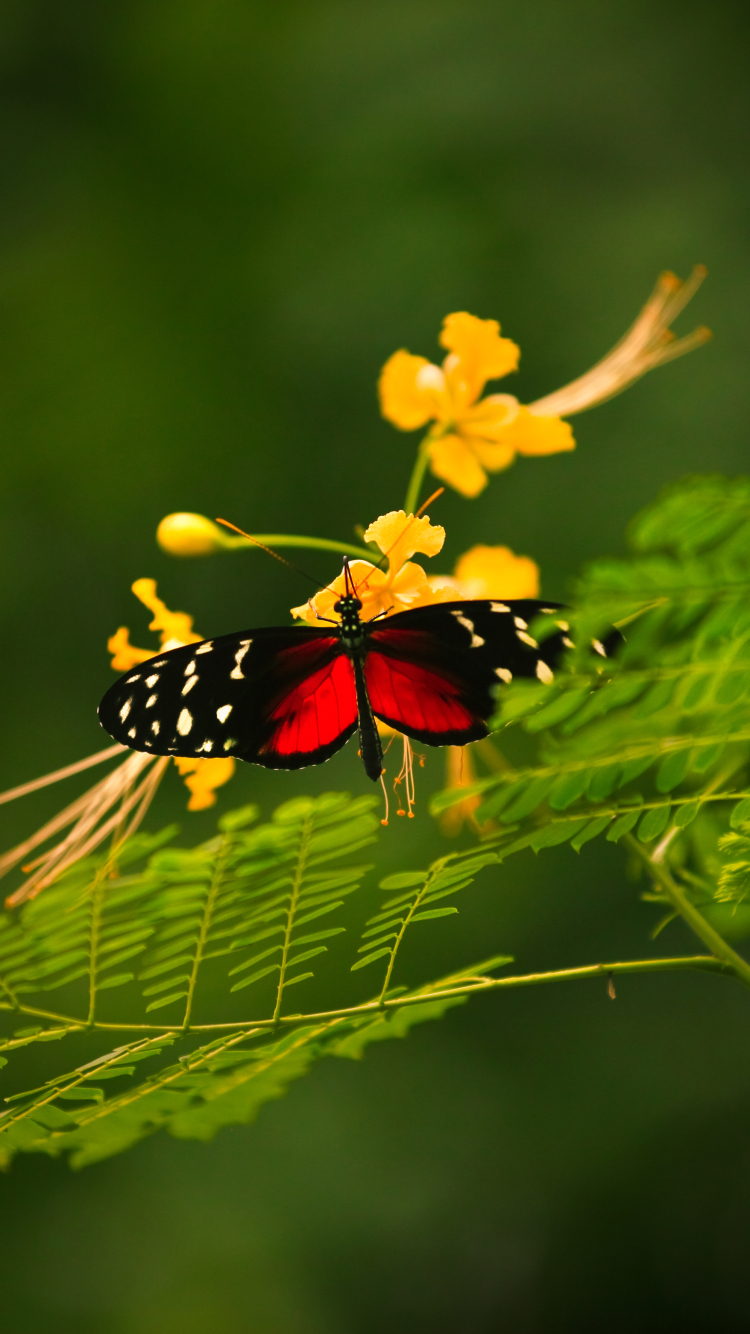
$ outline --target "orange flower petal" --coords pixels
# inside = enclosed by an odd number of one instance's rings
[[[497,598],[501,599],[536,598],[539,593],[539,569],[535,562],[528,557],[515,555],[507,546],[476,545],[459,558],[454,571],[455,579],[464,591],[464,596],[474,598]]]
[[[385,364],[381,373],[378,386],[382,415],[402,430],[413,430],[425,424],[437,414],[438,398],[445,392],[442,372],[423,357],[415,356],[402,349],[393,354]]]
[[[511,423],[503,437],[519,454],[530,456],[543,456],[575,449],[575,440],[570,425],[559,417],[549,416],[538,416],[532,413],[525,407],[521,407],[515,420]]]
[[[445,529],[439,525],[432,525],[428,516],[417,517],[400,510],[381,516],[368,527],[364,534],[364,541],[375,542],[389,561],[389,573],[396,573],[406,561],[418,552],[430,556],[437,554],[442,549],[445,539]]]
[[[500,337],[500,324],[494,320],[482,320],[466,312],[456,312],[445,317],[440,338],[441,345],[451,351],[460,364],[457,371],[465,377],[473,398],[478,397],[488,379],[500,378],[517,369],[520,352],[518,346],[509,339]],[[451,367],[446,365],[453,379],[454,364],[452,358],[448,358]]]
[[[430,444],[430,465],[433,473],[463,495],[470,498],[477,496],[487,484],[486,474],[473,449],[457,435],[446,435]]]
[[[215,789],[230,780],[234,773],[235,763],[233,757],[207,758],[194,759],[186,757],[175,757],[175,763],[191,794],[187,810],[195,811],[208,808],[216,802]]]
[[[181,612],[171,612],[156,594],[156,580],[143,578],[133,582],[132,590],[142,603],[153,612],[153,619],[149,625],[149,629],[161,632],[161,648],[169,648],[200,641],[203,637],[193,632],[193,617]]]
[[[125,627],[120,627],[115,634],[107,640],[107,651],[113,655],[111,666],[115,671],[126,672],[136,665],[156,655],[155,651],[140,649],[130,643],[129,638],[129,630]]]

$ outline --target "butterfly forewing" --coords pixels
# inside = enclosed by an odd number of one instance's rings
[[[100,704],[99,721],[116,740],[135,750],[186,757],[234,756],[270,767],[296,768],[325,759],[347,741],[356,724],[353,671],[337,637],[322,629],[282,628],[240,632],[163,653],[134,668],[111,687]]]

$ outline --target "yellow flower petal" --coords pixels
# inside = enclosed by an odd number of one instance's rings
[[[503,439],[520,454],[530,456],[542,456],[575,449],[575,440],[570,425],[559,417],[549,416],[538,416],[532,413],[525,407],[521,407],[517,417],[508,427]]]
[[[230,780],[234,773],[235,761],[230,757],[192,759],[187,757],[175,757],[175,763],[191,794],[187,810],[195,811],[208,808],[216,802],[215,789]]]
[[[470,408],[462,415],[460,423],[460,434],[470,443],[479,440],[494,442],[504,440],[508,428],[519,414],[520,407],[517,399],[513,395],[498,394],[487,396]]]
[[[490,472],[494,472],[505,469],[513,463],[515,456],[515,452],[512,446],[504,439],[494,442],[475,439],[468,441],[483,468]]]
[[[486,474],[473,449],[457,435],[447,435],[432,442],[430,446],[430,465],[433,473],[463,495],[470,498],[477,496],[487,484]]]
[[[539,570],[535,562],[528,557],[515,555],[507,546],[476,545],[459,558],[454,571],[455,579],[464,591],[463,596],[478,599],[489,598],[510,599],[539,597]]]
[[[423,425],[436,415],[437,401],[444,392],[443,373],[423,357],[412,355],[402,349],[393,354],[383,367],[378,385],[382,415],[402,430],[413,430]]]
[[[115,634],[107,640],[107,651],[113,655],[111,665],[114,670],[121,672],[126,672],[136,665],[156,655],[154,650],[143,650],[131,644],[129,640],[129,630],[125,627],[120,627]]]
[[[479,395],[488,379],[500,378],[517,369],[520,352],[518,346],[509,339],[500,337],[500,324],[494,320],[482,320],[465,312],[456,312],[445,317],[440,338],[441,345],[453,353],[459,364],[448,358],[445,368],[452,379],[456,373],[465,378],[470,390],[470,402]]]
[[[200,641],[202,637],[192,631],[193,617],[181,612],[171,612],[156,594],[156,580],[143,578],[133,582],[132,591],[154,615],[148,629],[161,632],[161,648],[169,648]]]
[[[432,525],[428,516],[415,517],[400,510],[381,516],[368,527],[364,534],[364,541],[375,543],[388,558],[390,572],[394,573],[417,552],[432,556],[441,550],[445,540],[445,529],[439,525]]]

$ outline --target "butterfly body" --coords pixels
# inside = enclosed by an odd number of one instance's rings
[[[428,746],[463,745],[488,735],[487,721],[496,708],[496,687],[520,676],[551,682],[556,663],[570,642],[564,619],[538,644],[528,629],[538,615],[557,617],[560,607],[527,600],[509,602],[460,600],[417,608],[380,619],[362,621],[360,600],[347,594],[333,608],[341,619],[325,627],[282,627],[243,631],[160,653],[121,677],[107,692],[98,708],[101,725],[118,741],[133,749],[155,754],[194,757],[231,756],[271,768],[294,769],[328,760],[357,729],[367,776],[376,781],[382,772],[382,751],[376,719]]]

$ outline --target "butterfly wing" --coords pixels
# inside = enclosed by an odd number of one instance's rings
[[[420,742],[433,745],[462,745],[488,735],[486,723],[496,709],[496,686],[519,677],[534,678],[550,683],[557,663],[569,644],[567,623],[557,605],[528,600],[504,602],[486,600],[436,604],[397,614],[369,627],[365,673],[372,709],[378,718]],[[532,621],[542,614],[558,619],[554,633],[538,644],[528,629]]]
[[[134,750],[185,757],[232,756],[267,767],[293,769],[324,761],[340,748],[356,728],[357,710],[353,669],[336,636],[321,628],[278,628],[234,633],[166,652],[144,662],[118,680],[105,695],[98,709],[101,724],[116,740]]]

